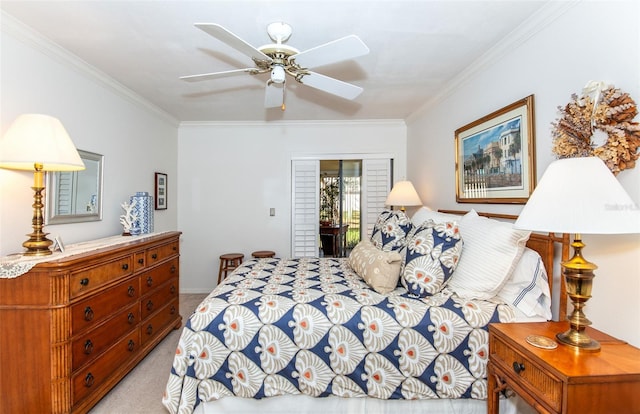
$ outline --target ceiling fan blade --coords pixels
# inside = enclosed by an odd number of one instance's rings
[[[265,100],[264,104],[265,108],[273,108],[282,107],[284,104],[284,98],[285,82],[277,83],[269,80],[266,82],[265,93]]]
[[[301,78],[300,83],[326,92],[340,97],[345,99],[354,100],[363,90],[363,88],[323,75],[314,72],[310,72]]]
[[[272,59],[233,33],[218,24],[210,23],[196,23],[195,26],[228,45],[254,60],[263,60],[268,62],[272,62]]]
[[[189,82],[194,82],[208,80],[218,78],[228,77],[242,74],[247,73],[254,75],[260,72],[254,68],[244,68],[246,69],[241,69],[203,74],[184,76],[180,77],[180,79]]]
[[[343,38],[332,41],[301,52],[292,56],[289,60],[294,60],[296,64],[303,68],[313,68],[354,58],[360,56],[365,55],[369,53],[369,49],[357,35],[350,35]]]

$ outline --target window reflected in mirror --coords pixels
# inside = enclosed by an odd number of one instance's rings
[[[103,155],[81,150],[77,150],[85,165],[85,170],[68,172],[47,172],[47,184],[45,195],[47,201],[46,224],[58,224],[91,221],[98,221],[102,219],[102,191]]]

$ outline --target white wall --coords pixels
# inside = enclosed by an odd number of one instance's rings
[[[541,31],[514,48],[507,50],[502,57],[469,78],[457,89],[431,108],[426,108],[408,120],[408,178],[413,181],[424,203],[434,208],[471,209],[518,214],[522,205],[489,205],[455,204],[454,130],[504,106],[531,94],[535,94],[535,113],[537,173],[538,180],[550,162],[555,159],[551,151],[551,123],[558,118],[557,108],[569,102],[572,93],[579,93],[588,80],[604,80],[627,92],[640,104],[640,2],[632,1],[600,2],[579,2],[549,24],[539,23]],[[594,282],[593,297],[587,304],[586,313],[596,328],[640,346],[640,235],[610,236],[585,236],[585,257],[599,266]],[[618,178],[637,204],[640,200],[640,166],[619,173]]]
[[[406,174],[406,129],[403,121],[368,122],[327,122],[231,124],[190,124],[181,126],[179,134],[179,206],[179,229],[183,231],[181,251],[181,290],[189,292],[208,292],[216,285],[220,254],[235,252],[243,253],[247,259],[254,250],[272,250],[282,257],[290,256],[291,170],[291,157],[315,154],[354,154],[371,153],[384,154],[394,158],[395,177],[399,179]],[[272,206],[277,211],[274,217],[269,217],[269,210]]]
[[[89,68],[67,53],[44,41],[3,14],[0,53],[0,101],[2,105],[0,133],[4,133],[14,119],[24,113],[42,113],[59,117],[78,149],[104,154],[103,220],[97,222],[51,225],[44,227],[47,233],[60,235],[65,244],[120,234],[123,227],[119,224],[120,204],[137,191],[154,192],[154,171],[160,171],[169,174],[169,210],[155,212],[155,231],[174,230],[177,226],[177,179],[177,124],[142,104],[110,81],[103,82],[97,77],[87,75]],[[0,256],[23,251],[21,244],[31,231],[33,192],[30,188],[33,182],[33,173],[0,169]]]

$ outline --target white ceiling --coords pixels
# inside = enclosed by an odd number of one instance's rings
[[[156,1],[22,1],[1,0],[0,6],[2,10],[142,97],[178,121],[241,121],[383,119],[405,119],[418,108],[440,96],[493,49],[525,24],[529,18],[544,9],[546,1],[434,1],[328,1]],[[270,43],[265,27],[273,21],[285,21],[293,27],[293,34],[287,43],[301,51],[350,34],[357,34],[371,50],[369,54],[352,60],[316,68],[316,72],[360,86],[365,90],[355,101],[347,101],[291,81],[287,82],[286,111],[264,108],[264,85],[268,75],[245,75],[193,83],[181,81],[180,76],[253,67],[253,62],[247,57],[195,27],[193,23],[218,23],[256,47]]]

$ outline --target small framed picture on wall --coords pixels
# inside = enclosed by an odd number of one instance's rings
[[[167,174],[163,173],[155,172],[155,210],[162,210],[167,209]]]

